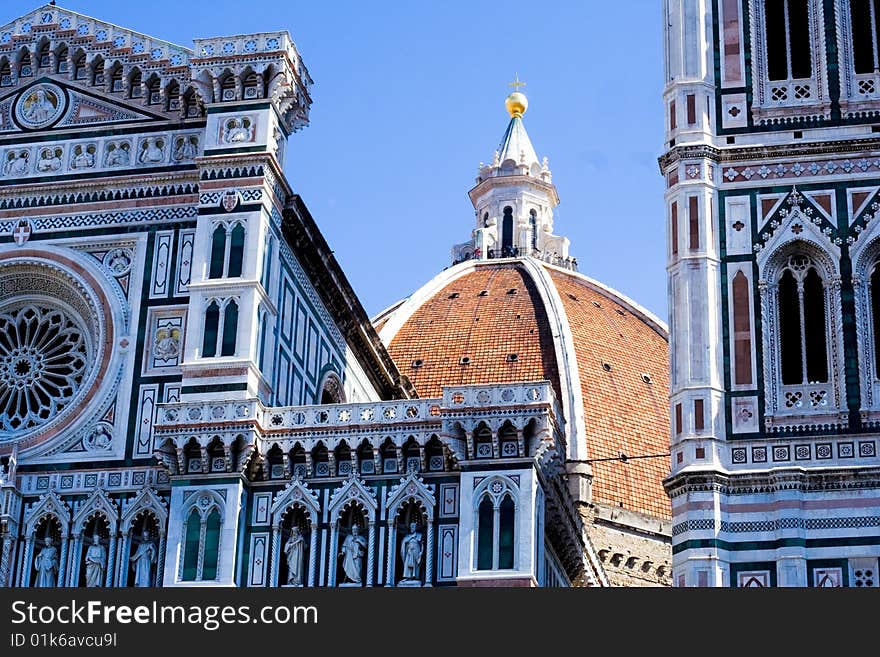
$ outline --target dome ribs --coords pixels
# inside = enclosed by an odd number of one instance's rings
[[[669,452],[668,386],[668,342],[644,321],[632,321],[639,317],[605,293],[592,289],[577,276],[554,270],[550,270],[567,315],[576,346],[582,393],[585,409],[588,459],[615,459],[625,453],[628,457],[665,454]],[[593,497],[596,502],[666,518],[671,516],[669,501],[661,484],[669,468],[669,458],[658,457],[623,461],[617,460],[593,462]],[[645,383],[642,374],[648,374],[653,382]],[[611,371],[604,370],[603,363],[611,364]]]
[[[555,393],[559,394],[558,375],[552,338],[543,304],[530,278],[518,265],[514,263],[480,267],[446,285],[420,306],[391,341],[389,351],[397,363],[408,364],[419,358],[424,364],[417,369],[407,368],[407,374],[421,396],[439,396],[443,385],[508,382],[546,379],[554,382]],[[460,364],[462,358],[471,358],[467,365]],[[508,356],[515,353],[517,358],[508,360]],[[512,289],[518,290],[516,294],[507,294]]]

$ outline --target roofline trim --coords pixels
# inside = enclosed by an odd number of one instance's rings
[[[523,269],[530,274],[543,301],[550,321],[557,366],[561,371],[560,382],[561,400],[566,421],[565,431],[568,448],[567,461],[582,461],[587,460],[585,414],[577,356],[573,336],[564,305],[554,282],[540,261],[528,257],[521,260]]]

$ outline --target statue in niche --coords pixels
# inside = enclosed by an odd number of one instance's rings
[[[363,581],[361,575],[363,558],[367,548],[366,539],[359,535],[359,528],[356,524],[352,524],[351,532],[346,538],[339,554],[343,557],[343,569],[345,573],[345,580],[359,584]]]
[[[284,551],[288,567],[288,573],[287,584],[292,585],[299,586],[303,584],[304,540],[304,538],[298,526],[293,525],[290,536],[284,547]]]
[[[142,539],[135,552],[129,559],[135,572],[134,587],[151,587],[151,568],[153,563],[155,563],[157,550],[155,544],[150,538],[150,532],[145,527],[142,531]]]
[[[44,545],[36,556],[34,562],[34,567],[37,572],[35,587],[55,587],[59,564],[58,553],[57,548],[53,545],[53,540],[50,536],[46,536],[44,540]]]
[[[403,580],[418,580],[423,551],[422,540],[422,535],[417,529],[417,524],[414,522],[410,522],[410,532],[402,539],[400,550],[403,567],[402,576]]]
[[[88,548],[85,558],[86,574],[86,587],[98,587],[103,585],[106,567],[106,560],[107,556],[106,549],[101,545],[99,536],[96,532],[92,538],[92,543]]]

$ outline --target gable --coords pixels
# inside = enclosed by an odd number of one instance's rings
[[[163,116],[127,104],[116,98],[104,98],[84,90],[76,88],[54,77],[45,76],[23,87],[16,88],[0,96],[0,133],[22,132],[112,124],[166,120]]]

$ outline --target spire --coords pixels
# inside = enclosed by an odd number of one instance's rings
[[[539,160],[526,131],[522,118],[528,108],[528,99],[518,88],[526,85],[519,80],[517,73],[514,82],[509,84],[515,90],[505,98],[505,106],[511,118],[498,149],[498,160],[501,164],[511,159],[516,165],[523,165],[531,168],[533,164],[538,164]]]
[[[500,144],[489,165],[481,163],[475,186],[468,192],[476,212],[476,227],[471,240],[453,247],[452,258],[454,263],[474,259],[534,257],[562,267],[576,268],[576,261],[569,256],[569,239],[553,233],[553,211],[559,201],[546,157],[540,161],[526,131],[522,118],[528,108],[528,98],[518,89],[524,85],[517,76],[511,85],[514,89],[504,101],[510,120]]]

